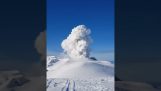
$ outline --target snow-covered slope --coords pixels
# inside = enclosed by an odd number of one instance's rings
[[[109,78],[99,78],[83,79],[71,79],[55,78],[50,78],[52,79],[48,79],[47,82],[47,91],[114,91],[114,83],[113,79]]]
[[[78,61],[66,59],[62,59],[62,60],[55,63],[53,67],[48,68],[49,71],[47,73],[47,78],[68,78],[83,79],[94,78],[103,77],[107,77],[112,76],[113,78],[114,74],[114,69],[113,64],[109,63],[111,62],[103,61],[98,61],[86,60],[88,59],[84,60],[78,60]]]
[[[47,68],[48,69],[47,74],[47,91],[114,91],[114,65],[107,61],[98,61],[90,59],[71,59],[65,58],[67,59],[57,59],[60,61],[55,62],[54,65]]]
[[[54,56],[47,56],[47,69],[51,67],[57,62],[59,61],[58,58],[57,58]]]

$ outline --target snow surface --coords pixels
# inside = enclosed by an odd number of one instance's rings
[[[47,68],[47,91],[114,91],[114,65],[107,61],[98,61],[87,59],[70,59],[66,58],[64,59],[57,59],[60,60],[53,64],[54,65]]]
[[[114,75],[114,71],[113,64],[108,63],[110,62],[104,61],[95,61],[83,60],[77,61],[65,59],[61,59],[63,60],[57,62],[52,66],[48,68],[46,69],[48,69],[47,74],[47,78],[68,78],[83,79],[104,77],[113,77]]]
[[[114,80],[113,76],[109,76],[103,77],[97,77],[93,78],[93,77],[86,79],[82,78],[78,79],[74,78],[47,78],[46,89],[48,91],[114,91]],[[42,76],[24,76],[20,71],[14,70],[12,71],[0,71],[0,91],[45,91],[45,84],[42,79],[44,79],[44,77]],[[138,82],[122,81],[115,81],[116,91],[161,91],[161,85],[157,87],[152,86],[151,84]],[[97,62],[95,63],[111,66],[109,65],[114,66],[105,62]],[[63,60],[66,61],[61,63],[66,63],[69,60],[65,59]],[[53,71],[53,69],[52,69],[48,71]],[[59,66],[64,65],[66,64],[62,64]],[[82,76],[84,76],[83,74]]]
[[[48,69],[48,68],[52,67],[55,63],[59,61],[55,56],[47,56],[47,71]]]
[[[99,61],[86,59],[80,60],[77,59],[73,60],[67,58],[65,59],[56,59],[58,60],[57,62],[48,60],[50,62],[54,64],[46,69],[48,69],[47,74],[47,81],[46,88],[47,86],[47,91],[114,91],[114,89],[117,91],[161,91],[161,89],[158,87],[156,88],[150,84],[146,83],[137,82],[123,81],[118,81],[114,82],[114,66],[111,62],[105,61]],[[54,59],[56,58],[55,56]]]
[[[83,79],[82,80],[80,79],[71,79],[55,78],[57,79],[52,78],[50,79],[48,79],[47,82],[47,91],[114,91],[114,84],[113,79],[109,78],[103,78],[97,79],[99,78],[85,79],[87,80]]]

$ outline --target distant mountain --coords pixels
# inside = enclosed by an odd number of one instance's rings
[[[57,62],[60,60],[56,57],[54,56],[47,56],[47,68],[51,67],[52,66]]]

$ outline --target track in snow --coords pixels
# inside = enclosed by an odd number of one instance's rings
[[[67,80],[65,86],[66,87],[63,87],[61,91],[75,91],[75,81],[71,80]]]
[[[78,80],[74,79],[76,80],[72,79],[71,79],[55,78],[57,79],[50,78],[52,79],[48,79],[47,82],[47,91],[114,91],[114,83],[111,79],[111,81],[107,79],[90,79],[84,80],[76,79]]]

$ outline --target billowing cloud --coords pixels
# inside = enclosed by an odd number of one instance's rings
[[[78,26],[73,28],[72,31],[66,39],[64,40],[63,41],[61,45],[64,50],[64,51],[69,57],[74,58],[88,58],[90,54],[90,45],[92,41],[91,36],[90,38],[90,33],[91,33],[90,29],[89,29],[84,25],[80,25]]]

